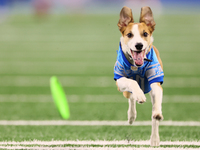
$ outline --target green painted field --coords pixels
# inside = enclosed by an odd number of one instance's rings
[[[0,120],[61,120],[52,100],[50,91],[49,82],[51,76],[56,75],[60,80],[68,96],[71,115],[69,120],[116,120],[127,120],[127,114],[128,104],[126,99],[117,91],[113,77],[113,69],[116,58],[120,35],[117,25],[118,19],[117,15],[80,15],[51,16],[40,22],[35,18],[31,16],[12,16],[4,23],[0,24]],[[163,108],[164,121],[200,121],[200,58],[199,47],[200,21],[195,18],[200,18],[200,15],[164,15],[154,19],[156,22],[156,29],[154,33],[154,44],[159,50],[164,66],[165,78],[163,86],[164,91]],[[106,140],[110,141],[115,140],[149,140],[151,130],[151,126],[41,126],[29,126],[1,125],[0,130],[0,141],[26,141],[39,140],[43,141],[60,140]],[[160,126],[160,137],[161,141],[200,141],[200,126]],[[136,121],[151,121],[151,104],[149,96],[147,94],[147,102],[141,105],[137,104],[137,117]],[[191,146],[194,148],[200,148],[200,144],[196,146]]]

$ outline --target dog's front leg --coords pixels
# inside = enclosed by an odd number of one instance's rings
[[[136,99],[135,101],[132,97],[132,94],[131,94],[128,100],[129,102],[129,108],[127,112],[128,116],[128,123],[131,124],[133,123],[133,120],[134,122],[137,116],[136,105]]]
[[[136,118],[136,101],[139,101],[137,102],[142,103],[146,101],[146,97],[145,97],[143,92],[140,88],[137,82],[131,79],[130,79],[123,77],[117,80],[117,82],[118,90],[122,92],[123,92],[124,97],[128,98],[129,102],[129,108],[127,113],[128,115],[128,120],[129,124],[132,124],[133,122]]]
[[[131,94],[132,99],[138,101],[138,103],[142,103],[146,101],[146,98],[143,92],[136,81],[131,79],[129,79],[125,77],[121,77],[121,78],[117,80],[117,82],[118,90],[122,92],[127,91],[133,94]]]
[[[163,91],[161,86],[160,83],[152,83],[151,86],[152,89],[150,93],[151,98],[152,102],[152,127],[151,140],[150,138],[151,142],[151,146],[159,146],[160,139],[159,134],[159,121],[163,119],[162,112],[162,103]]]

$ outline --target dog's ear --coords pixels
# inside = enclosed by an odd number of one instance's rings
[[[129,23],[133,23],[134,22],[133,18],[132,11],[131,9],[125,6],[121,9],[120,16],[120,18],[117,25],[118,25],[119,29],[123,35],[123,31],[124,32],[126,28]]]
[[[156,23],[155,22],[153,16],[153,12],[152,14],[151,8],[146,6],[147,7],[143,7],[141,8],[140,23],[144,22],[148,27],[151,33],[154,31]]]

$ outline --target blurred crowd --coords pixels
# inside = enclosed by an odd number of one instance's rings
[[[200,0],[189,0],[191,1],[185,0],[132,0],[0,0],[0,22],[5,19],[7,15],[14,14],[21,14],[19,13],[25,14],[29,13],[30,14],[34,14],[39,17],[41,17],[45,16],[49,14],[62,13],[76,13],[80,14],[95,13],[93,14],[100,13],[114,13],[114,14],[118,13],[120,9],[124,6],[128,6],[128,7],[132,8],[134,14],[138,15],[142,6],[150,6],[155,14],[159,14],[163,12],[163,7],[166,7],[166,5],[174,6],[178,11],[179,6],[185,3],[188,8],[188,3],[193,3],[193,6],[200,6]],[[167,8],[170,12],[169,8]],[[177,4],[179,5],[174,5]]]
[[[77,13],[88,13],[88,12],[97,10],[97,8],[102,8],[98,11],[100,11],[100,13],[106,13],[110,10],[112,10],[125,5],[130,5],[140,7],[137,5],[145,5],[143,4],[150,5],[148,4],[156,5],[161,0],[0,0],[0,13],[4,13],[13,12],[18,13],[23,10],[24,13],[25,8],[27,9],[29,13],[44,14],[48,12],[54,13],[59,11]],[[108,8],[106,9],[103,8]],[[104,11],[107,10],[106,12]]]

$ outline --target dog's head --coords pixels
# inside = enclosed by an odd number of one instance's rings
[[[154,21],[152,12],[150,8],[151,7],[142,7],[141,9],[140,22],[138,23],[134,23],[134,21],[131,9],[125,6],[121,10],[120,14],[120,18],[118,24],[119,29],[122,35],[121,39],[121,43],[123,52],[127,55],[133,60],[134,64],[135,65],[139,67],[143,65],[144,63],[144,59],[146,58],[146,54],[148,53],[151,43],[152,45],[153,39],[152,34],[154,30],[155,26],[155,21]]]

